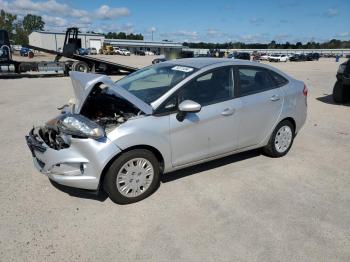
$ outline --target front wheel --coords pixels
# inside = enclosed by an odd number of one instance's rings
[[[130,204],[144,199],[153,193],[159,185],[160,179],[160,173],[159,162],[151,151],[143,149],[135,149],[121,154],[112,164],[106,174],[106,176],[103,182],[104,189],[112,201],[118,204]]]
[[[287,154],[291,147],[292,146],[295,134],[294,126],[292,124],[289,120],[284,120],[277,125],[270,138],[268,145],[263,148],[264,153],[269,156],[272,157],[281,157]]]

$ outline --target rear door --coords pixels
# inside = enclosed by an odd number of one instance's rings
[[[240,98],[242,107],[239,113],[240,115],[240,121],[238,133],[238,147],[241,148],[247,147],[259,144],[261,142],[271,133],[272,129],[278,120],[281,113],[284,99],[283,92],[275,83],[268,70],[260,67],[248,66],[239,66],[235,68],[235,76],[237,80],[236,96]]]

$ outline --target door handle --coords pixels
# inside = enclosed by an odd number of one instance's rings
[[[270,97],[270,101],[276,101],[280,100],[280,97],[278,95],[274,95]]]
[[[221,115],[225,116],[229,116],[234,114],[235,113],[235,109],[233,108],[227,108],[223,110],[221,114]]]

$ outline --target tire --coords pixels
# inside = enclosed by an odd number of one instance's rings
[[[281,157],[287,154],[292,146],[295,135],[295,132],[293,124],[288,120],[283,120],[277,125],[272,134],[268,143],[263,149],[264,153],[268,156],[276,158]],[[284,137],[282,132],[286,132]]]
[[[343,81],[337,80],[334,86],[333,90],[333,94],[332,94],[334,102],[337,103],[343,103],[344,101],[344,88],[342,82]]]
[[[120,204],[128,204],[140,201],[151,195],[158,187],[160,183],[160,173],[159,162],[151,151],[143,149],[134,149],[121,154],[118,158],[116,158],[109,168],[103,182],[103,188],[113,202]],[[137,161],[142,161],[144,167],[140,169]],[[146,171],[153,167],[153,176],[151,171]],[[145,187],[144,192],[142,192],[142,187]],[[151,179],[147,182],[144,182],[148,179]],[[124,182],[125,179],[128,182]],[[127,166],[129,162],[129,167]]]
[[[89,67],[87,63],[82,61],[77,61],[72,64],[72,71],[74,71],[85,72],[85,73],[89,72]]]

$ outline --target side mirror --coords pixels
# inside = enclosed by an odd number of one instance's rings
[[[186,100],[182,102],[181,102],[178,107],[179,111],[177,115],[176,116],[177,120],[181,122],[183,121],[187,113],[195,113],[200,111],[201,109],[201,105],[198,103],[191,100]]]

